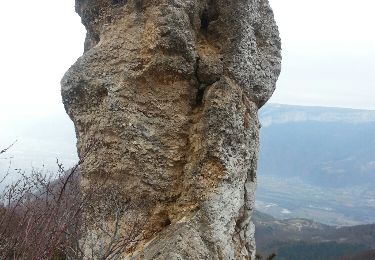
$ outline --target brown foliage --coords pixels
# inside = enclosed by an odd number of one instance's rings
[[[0,259],[51,259],[72,246],[71,243],[79,238],[79,222],[82,205],[81,197],[79,196],[79,190],[77,178],[78,165],[66,174],[61,166],[56,180],[52,181],[52,177],[40,171],[33,170],[30,177],[19,171],[22,177],[21,179],[7,186],[0,195],[0,205],[1,209],[0,222]]]
[[[41,171],[33,170],[30,176],[18,170],[22,178],[6,187],[0,194],[0,259],[83,259],[88,247],[91,253],[90,257],[97,259],[112,259],[125,251],[130,244],[139,240],[141,229],[140,221],[136,221],[131,230],[126,236],[121,234],[120,230],[123,229],[121,220],[130,204],[129,201],[117,201],[115,196],[109,197],[116,206],[112,216],[115,226],[101,226],[95,233],[95,239],[89,241],[90,233],[83,220],[83,210],[89,203],[93,196],[97,196],[97,192],[94,187],[85,188],[85,194],[81,192],[79,181],[79,165],[83,162],[81,161],[69,171],[65,171],[62,165],[58,162],[59,170],[57,175],[45,174]],[[2,176],[0,174],[0,185],[9,175],[9,170]],[[10,147],[0,151],[3,155]],[[106,237],[106,241],[101,241],[101,237]]]

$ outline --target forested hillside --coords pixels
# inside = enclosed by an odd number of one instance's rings
[[[371,249],[375,249],[375,225],[365,225],[349,227],[339,227],[329,226],[306,219],[293,219],[279,220],[260,212],[255,212],[253,218],[256,228],[255,236],[256,236],[258,254],[268,255],[274,252],[278,255],[276,259],[294,260],[295,259],[320,259],[324,260],[329,259],[337,259],[341,257],[353,257],[358,254],[371,254]]]

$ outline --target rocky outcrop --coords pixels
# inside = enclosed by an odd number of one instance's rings
[[[69,69],[62,81],[62,93],[65,109],[75,124],[79,156],[88,155],[82,166],[82,189],[100,182],[99,190],[85,210],[86,216],[90,216],[89,229],[98,237],[98,223],[105,223],[113,227],[115,222],[124,224],[118,231],[124,236],[137,232],[122,255],[129,259],[253,259],[255,254],[254,227],[250,220],[254,202],[259,131],[257,111],[272,95],[280,69],[280,38],[267,0],[111,0],[76,0],[76,8],[87,30],[84,55]],[[130,204],[121,213],[120,222],[110,216],[118,207],[118,201]],[[143,226],[136,231],[132,227],[141,222]]]

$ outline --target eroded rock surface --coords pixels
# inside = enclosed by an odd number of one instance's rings
[[[111,215],[121,201],[131,204],[121,214],[119,232],[124,235],[136,232],[134,242],[121,254],[128,259],[253,259],[255,255],[254,228],[251,220],[256,182],[256,167],[259,142],[259,126],[257,111],[272,95],[280,70],[280,41],[268,0],[76,0],[76,8],[87,30],[84,55],[69,69],[62,81],[62,93],[64,105],[76,128],[78,153],[81,157],[90,150],[82,166],[82,188],[99,183],[100,195],[94,197],[85,212],[93,221],[87,224],[94,234],[101,223],[112,225],[115,221]],[[131,229],[142,219],[140,230]]]

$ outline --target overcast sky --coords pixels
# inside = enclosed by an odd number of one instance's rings
[[[271,0],[272,5],[281,35],[283,46],[283,64],[282,73],[278,83],[278,87],[271,101],[280,103],[310,105],[316,105],[375,109],[375,35],[374,31],[375,17],[373,13],[375,9],[375,0],[359,0],[355,1],[343,0]]]
[[[375,9],[375,0],[270,0],[280,31],[283,44],[283,66],[277,89],[271,101],[277,103],[375,109],[375,17],[373,13]],[[57,1],[45,0],[20,0],[16,1],[2,1],[0,19],[0,71],[1,75],[0,96],[0,145],[11,140],[23,138],[21,129],[20,122],[42,122],[53,117],[66,122],[71,135],[74,136],[73,128],[63,109],[60,93],[60,80],[67,69],[82,54],[85,31],[74,11],[74,0],[61,0]]]
[[[375,1],[371,0],[270,0],[272,5],[281,34],[283,45],[283,68],[276,92],[271,101],[280,103],[310,105],[317,105],[375,109],[375,17],[372,13],[375,9]],[[74,0],[53,1],[49,0],[2,1],[0,20],[1,39],[0,44],[1,90],[0,101],[1,118],[8,117],[18,120],[17,116],[38,116],[62,110],[59,82],[64,73],[73,62],[81,55],[85,31],[74,11]]]

